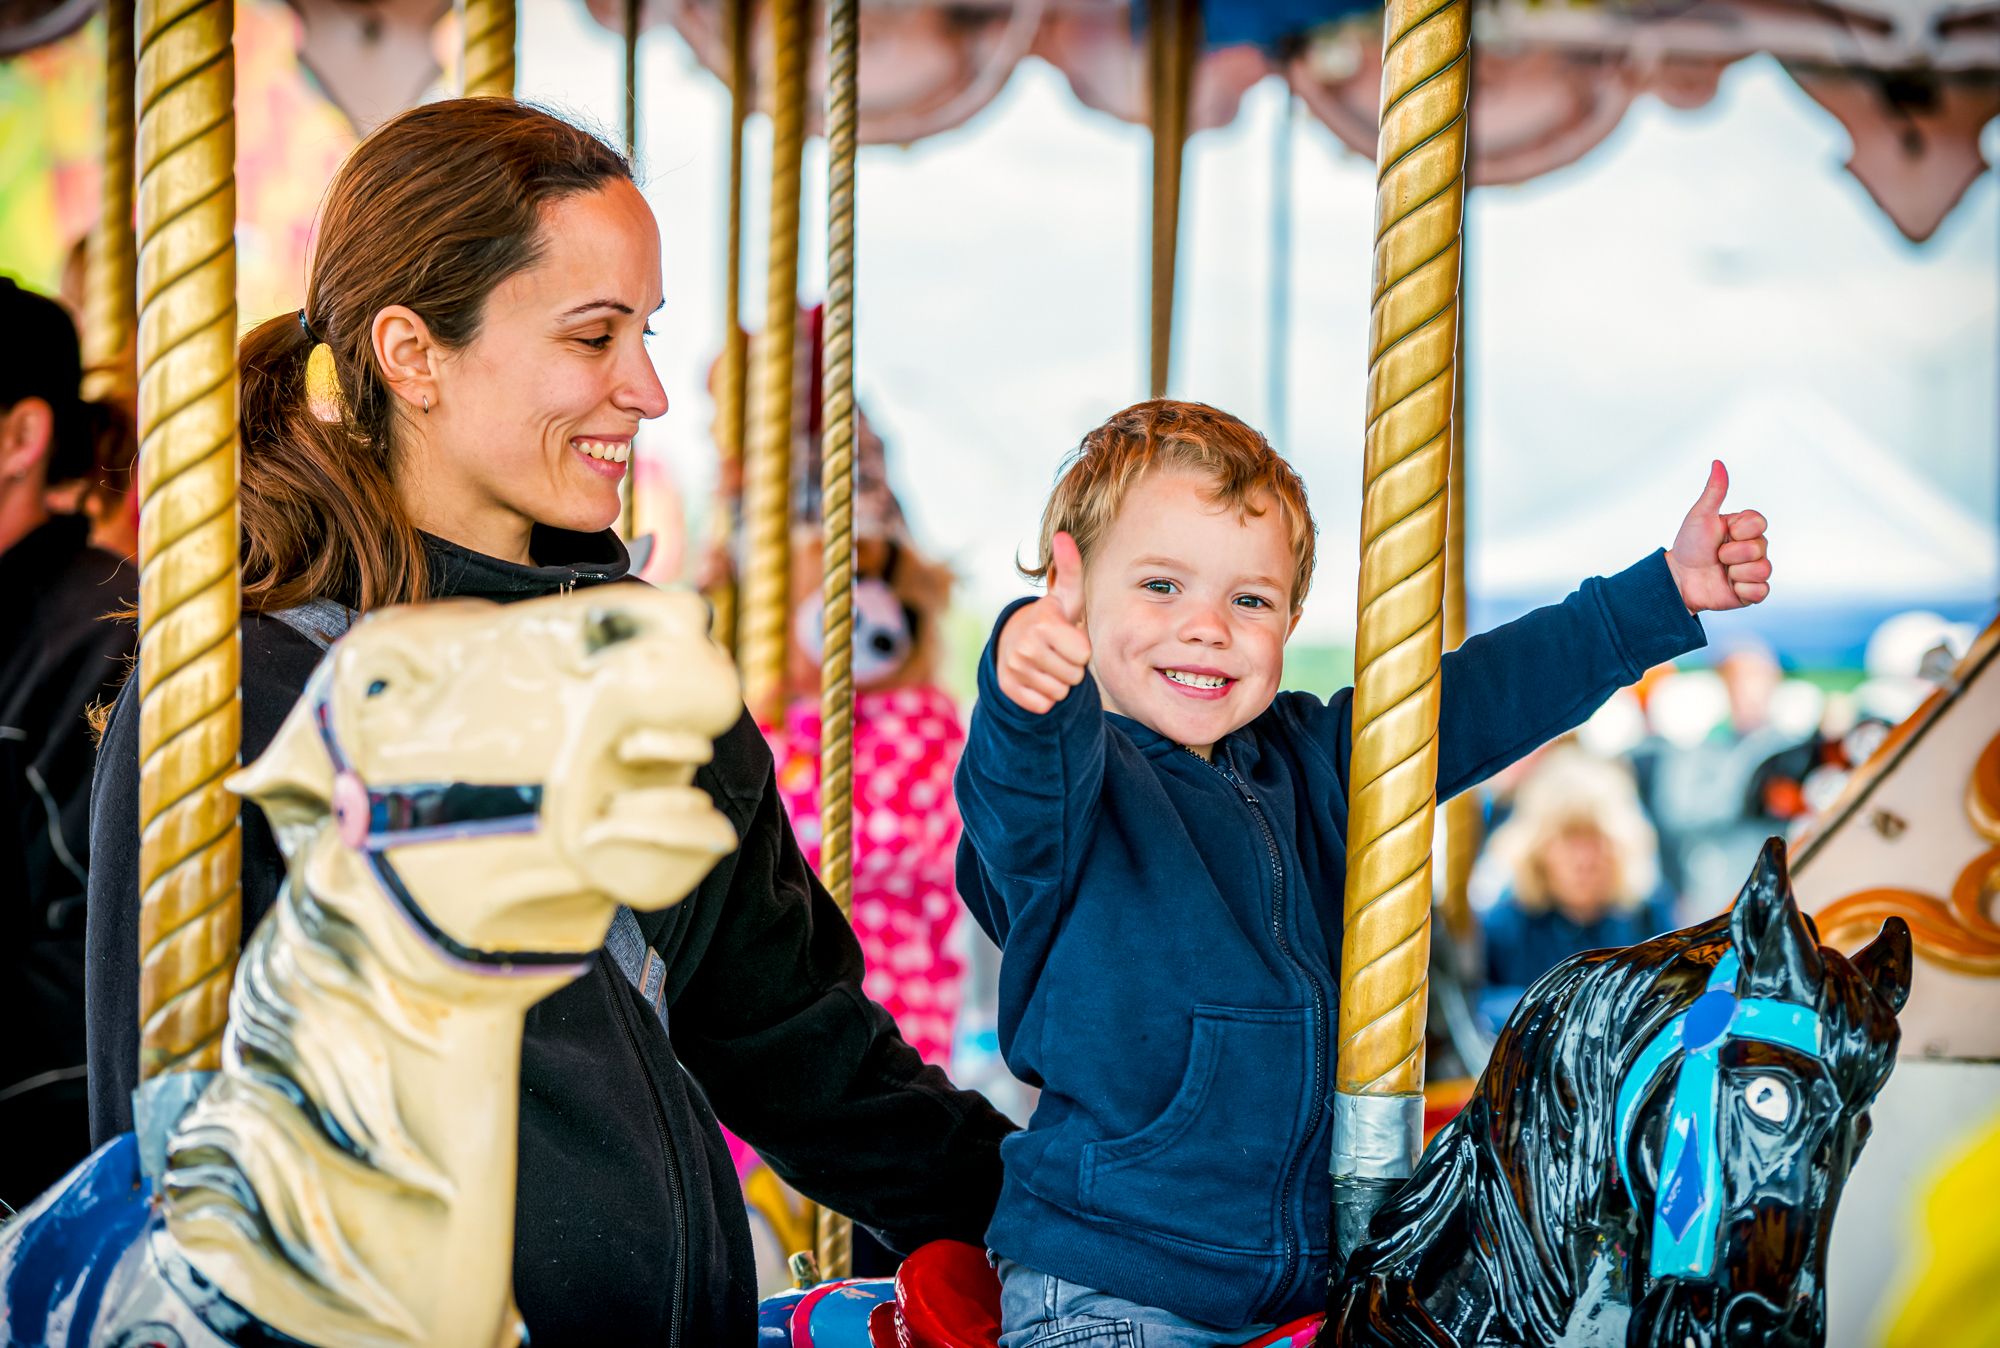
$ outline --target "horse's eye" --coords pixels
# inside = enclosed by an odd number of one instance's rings
[[[387,681],[383,679],[375,679],[368,684],[364,695],[370,698],[376,697],[387,691],[389,686]]]
[[[1744,1100],[1752,1113],[1770,1122],[1781,1124],[1788,1120],[1791,1109],[1790,1092],[1783,1082],[1771,1076],[1759,1076],[1744,1088]]]

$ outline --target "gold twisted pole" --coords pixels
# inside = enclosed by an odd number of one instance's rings
[[[760,719],[778,715],[786,664],[790,578],[791,455],[793,431],[799,219],[805,85],[804,0],[773,0],[772,172],[765,327],[758,347],[757,378],[758,421],[747,471],[749,530],[740,645],[746,704]]]
[[[1156,0],[1151,7],[1148,37],[1153,137],[1152,205],[1151,210],[1150,397],[1165,397],[1169,374],[1175,302],[1179,222],[1190,85],[1199,43],[1199,11],[1195,0]]]
[[[238,559],[232,5],[229,0],[143,0],[138,62],[140,543],[140,1068],[142,1079],[178,1069],[216,1069],[241,924],[238,802],[222,785],[239,752]]]
[[[1436,781],[1446,508],[1458,327],[1459,262],[1466,149],[1470,0],[1390,0],[1385,16],[1358,620],[1334,1144],[1337,1269],[1383,1193],[1408,1174],[1420,1147]]]
[[[133,345],[136,322],[136,248],[133,225],[134,152],[134,0],[107,0],[105,15],[107,27],[105,133],[100,218],[88,242],[85,304],[83,397],[95,401],[131,393],[135,375]]]
[[[724,324],[723,350],[716,380],[718,480],[710,531],[714,546],[725,556],[732,556],[742,494],[747,346],[740,312],[742,244],[744,129],[750,97],[749,26],[748,0],[725,0],[721,13],[730,54],[730,98]],[[737,651],[738,594],[733,565],[724,567],[708,589],[715,639],[726,651]]]
[[[1467,289],[1464,264],[1461,260],[1457,370],[1455,378],[1447,505],[1447,541],[1442,643],[1445,650],[1455,650],[1467,637],[1468,612],[1466,520],[1469,504],[1466,487]],[[1471,874],[1483,837],[1483,820],[1478,791],[1465,790],[1446,803],[1446,848],[1442,914],[1459,951],[1467,950],[1474,924],[1469,895]],[[1464,252],[1462,229],[1460,249]]]
[[[851,912],[852,874],[854,684],[852,676],[855,445],[854,344],[856,157],[858,142],[858,0],[829,0],[826,114],[828,149],[828,283],[823,346],[823,451],[822,455],[824,656],[821,672],[821,879],[844,914]],[[841,1214],[821,1207],[817,1223],[818,1263],[826,1277],[846,1277],[851,1265],[851,1221]]]
[[[509,98],[514,95],[516,78],[516,5],[513,0],[461,0],[461,88],[465,96],[491,95]]]

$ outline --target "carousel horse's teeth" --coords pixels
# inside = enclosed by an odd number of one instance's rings
[[[1218,688],[1226,686],[1229,681],[1225,676],[1199,674],[1172,669],[1162,671],[1169,680],[1191,687],[1202,688]]]
[[[699,765],[711,762],[713,751],[711,741],[697,734],[648,727],[630,732],[619,740],[616,747],[617,761],[627,767]]]
[[[628,461],[630,452],[630,443],[578,438],[572,442],[580,451],[591,457],[611,462],[624,463]]]

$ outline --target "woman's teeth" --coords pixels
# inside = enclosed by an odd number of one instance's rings
[[[591,457],[614,463],[627,463],[630,453],[630,441],[607,441],[577,438],[572,441],[573,446],[583,453]]]
[[[1198,674],[1175,670],[1162,670],[1163,675],[1171,681],[1191,687],[1209,689],[1220,688],[1225,686],[1231,681],[1223,676]]]

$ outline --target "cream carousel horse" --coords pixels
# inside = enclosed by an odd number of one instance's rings
[[[109,1143],[0,1233],[0,1342],[73,1344],[306,1342],[325,1345],[514,1345],[525,1335],[511,1292],[520,1049],[525,1012],[596,959],[619,905],[655,910],[684,898],[737,839],[692,777],[741,710],[737,683],[696,599],[628,586],[507,607],[465,600],[373,615],[335,645],[268,751],[231,783],[266,812],[288,861],[288,883],[242,953],[221,1068],[166,1136],[163,1164],[143,1168],[133,1135]]]

